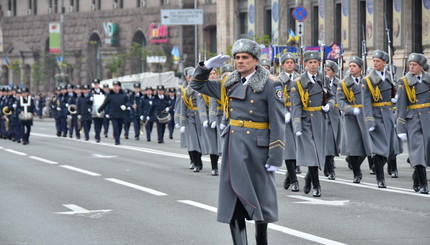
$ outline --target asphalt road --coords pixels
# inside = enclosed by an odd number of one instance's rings
[[[115,146],[111,135],[100,143],[96,143],[93,137],[88,141],[56,137],[53,120],[35,121],[29,145],[24,146],[7,140],[0,140],[0,244],[232,244],[228,225],[216,222],[218,178],[211,176],[208,158],[204,158],[204,170],[197,174],[188,169],[189,161],[186,149],[179,149],[179,135],[177,131],[173,140],[165,139],[166,144],[122,139],[121,145]],[[282,185],[285,175],[285,167],[275,176],[278,184],[279,222],[269,225],[269,244],[430,244],[430,195],[423,195],[412,191],[412,170],[406,162],[407,154],[398,155],[399,179],[393,179],[386,176],[387,189],[377,189],[375,175],[368,175],[367,160],[362,165],[364,176],[361,184],[352,184],[352,173],[347,167],[343,157],[336,158],[336,181],[330,181],[321,175],[322,197],[317,199],[303,193],[303,174],[299,175],[301,192],[294,193],[283,189]],[[247,223],[249,244],[254,244],[254,224]],[[156,138],[156,129],[152,138]]]

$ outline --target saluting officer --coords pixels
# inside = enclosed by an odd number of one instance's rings
[[[321,189],[319,180],[318,169],[324,168],[325,158],[326,130],[326,117],[325,113],[334,108],[335,102],[334,96],[326,86],[326,79],[318,70],[320,63],[320,54],[316,51],[305,51],[304,56],[305,65],[308,71],[304,73],[293,82],[293,86],[291,93],[293,113],[293,127],[296,135],[297,149],[297,166],[308,166],[308,172],[305,177],[304,193],[309,193],[311,189],[311,181],[313,186],[313,197],[321,197]]]
[[[120,145],[120,138],[124,119],[126,111],[126,105],[128,101],[127,95],[121,88],[121,83],[118,81],[113,81],[113,88],[107,96],[105,100],[98,110],[99,114],[103,110],[104,110],[106,106],[109,106],[109,110],[110,120],[112,121],[113,133],[115,141],[115,145]]]
[[[369,75],[362,79],[363,86],[362,84],[363,107],[366,126],[370,135],[371,147],[376,173],[377,184],[379,188],[386,188],[383,167],[386,162],[390,154],[396,154],[400,153],[398,147],[398,139],[395,132],[394,121],[394,117],[392,109],[392,103],[391,99],[395,97],[395,90],[394,83],[391,79],[385,68],[385,66],[389,60],[389,55],[385,52],[377,49],[373,54],[373,69]]]
[[[340,150],[341,129],[340,124],[340,112],[337,102],[333,109],[327,112],[328,118],[327,123],[328,123],[326,135],[326,156],[324,168],[324,172],[325,176],[327,176],[329,180],[335,180],[334,161],[334,157],[339,156]],[[338,72],[338,66],[335,62],[327,59],[325,65],[326,69],[326,76],[328,77],[326,86],[332,94],[336,94],[337,89],[339,80],[336,76]]]
[[[151,118],[155,118],[156,122],[157,128],[158,143],[164,143],[164,136],[166,125],[166,123],[164,123],[160,122],[157,116],[158,115],[162,112],[170,113],[169,112],[170,109],[169,104],[169,100],[165,94],[165,89],[163,85],[159,85],[156,87],[157,93],[157,94],[154,98],[153,102],[149,109],[148,115],[145,120],[151,120]]]
[[[297,179],[296,172],[296,143],[295,136],[291,120],[291,114],[292,110],[291,105],[291,94],[292,82],[300,75],[295,72],[296,58],[293,54],[288,52],[284,54],[280,57],[280,61],[283,71],[279,75],[278,79],[282,82],[284,86],[283,90],[284,94],[286,111],[285,118],[285,141],[284,158],[287,170],[286,177],[284,181],[284,187],[287,191],[292,184],[291,190],[294,192],[299,192],[299,183]]]
[[[77,106],[78,119],[82,121],[82,127],[84,131],[85,140],[88,141],[89,139],[89,132],[91,128],[92,121],[92,115],[93,99],[91,99],[91,95],[89,91],[89,86],[85,83],[82,87],[82,95],[78,97]]]
[[[256,226],[256,238],[257,244],[267,244],[267,223],[278,221],[278,210],[276,188],[274,178],[275,172],[282,164],[284,145],[284,133],[285,129],[284,120],[285,110],[282,84],[258,63],[262,48],[255,42],[248,39],[240,39],[233,44],[232,53],[234,57],[236,70],[229,75],[223,87],[218,81],[207,80],[211,69],[222,66],[229,56],[219,55],[199,64],[195,73],[191,85],[195,90],[223,101],[226,116],[229,120],[229,126],[224,130],[223,135],[222,169],[220,177],[218,213],[218,221],[229,223],[234,244],[247,244],[245,219],[254,219]]]
[[[362,100],[361,77],[362,68],[364,64],[362,59],[356,56],[352,56],[349,61],[349,71],[350,75],[340,82],[337,89],[337,98],[339,106],[343,114],[342,121],[343,131],[341,135],[341,154],[347,156],[353,172],[353,183],[360,183],[362,177],[362,173],[360,167],[366,157],[371,155],[369,136],[364,120]]]
[[[430,78],[429,74],[423,71],[427,61],[423,54],[413,53],[409,57],[408,61],[409,67],[409,72],[399,80],[398,84],[397,115],[397,129],[398,137],[403,140],[408,140],[408,146],[409,160],[412,167],[414,167],[413,180],[413,189],[417,192],[424,194],[428,194],[428,189],[426,167],[430,165]]]

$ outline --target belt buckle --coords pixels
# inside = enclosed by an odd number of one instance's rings
[[[238,126],[241,127],[245,126],[244,125],[244,121],[240,120],[238,122]]]

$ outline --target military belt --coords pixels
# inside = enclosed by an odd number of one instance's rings
[[[407,106],[407,109],[417,109],[430,107],[430,103],[424,103],[422,104],[416,104]]]
[[[233,126],[248,128],[259,129],[268,129],[269,127],[269,123],[267,122],[260,122],[244,121],[240,120],[230,119],[230,125]]]
[[[197,111],[198,109],[198,107],[192,107],[187,109],[190,109],[188,110]]]
[[[286,101],[285,106],[291,106],[291,102],[287,102]]]
[[[307,111],[317,111],[322,110],[322,106],[318,106],[316,107],[303,107],[302,110]]]
[[[340,105],[336,104],[335,103],[334,108],[338,108],[339,106]]]
[[[223,107],[222,106],[218,106],[217,109],[218,110],[223,110]]]
[[[392,102],[379,102],[377,103],[372,103],[372,106],[376,107],[391,106],[392,106]]]
[[[357,108],[363,108],[363,105],[359,104],[354,104],[349,106],[352,106],[350,107]]]

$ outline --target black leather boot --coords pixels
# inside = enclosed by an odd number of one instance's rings
[[[373,157],[368,156],[367,158],[368,160],[370,174],[372,175],[376,174],[375,170],[375,166]]]
[[[248,244],[247,239],[247,235],[246,228],[245,219],[233,219],[230,223],[230,227],[233,243],[235,245],[246,245]]]
[[[304,178],[305,182],[304,188],[303,189],[305,194],[308,194],[310,192],[311,186],[311,182],[310,171],[308,171],[308,172],[305,176]]]
[[[295,170],[295,160],[285,160],[285,164],[287,169],[287,174],[286,178],[284,182],[284,188],[287,189],[288,189],[291,184],[297,182],[297,176]]]
[[[264,222],[255,222],[255,226],[256,232],[255,234],[256,242],[257,245],[267,245],[268,243],[267,234],[267,230],[268,224]]]
[[[414,169],[413,175],[412,173],[413,184],[413,188],[415,192],[419,192],[420,188],[420,182],[419,184],[418,173],[417,173],[418,171],[416,166]]]
[[[321,195],[321,190],[318,173],[318,167],[309,167],[309,171],[311,180],[312,181],[313,189],[313,197],[320,197]]]
[[[420,185],[420,190],[418,191],[422,194],[428,194],[429,191],[428,186],[426,172],[426,170],[424,166],[418,165],[417,167],[416,165],[417,174]]]
[[[375,167],[376,177],[378,188],[386,188],[384,174],[384,167],[386,160],[386,158],[382,156],[378,155],[375,155],[373,158],[373,162]]]
[[[397,161],[397,155],[393,154],[391,155],[390,155],[388,160],[387,161],[388,168],[387,169],[388,174],[391,175],[392,178],[398,178]],[[390,169],[390,172],[388,172],[388,169]]]
[[[362,178],[362,173],[360,168],[361,164],[364,159],[364,157],[356,156],[350,156],[351,167],[352,167],[354,177],[353,182],[354,183],[360,183]]]
[[[327,176],[329,180],[335,180],[334,163],[334,156],[326,156],[325,167],[325,168],[327,172]]]

